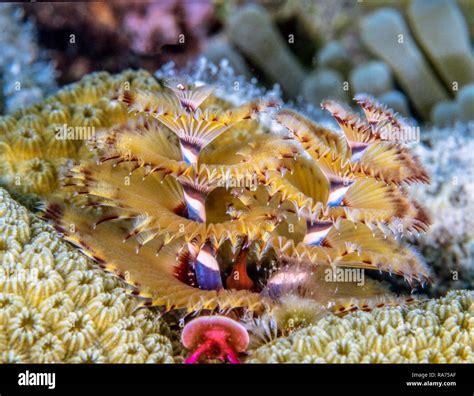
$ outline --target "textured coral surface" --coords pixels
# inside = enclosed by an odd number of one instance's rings
[[[252,363],[474,363],[474,291],[451,291],[446,297],[436,300],[431,300],[421,305],[406,308],[396,307],[377,309],[370,313],[360,312],[349,314],[342,318],[333,315],[323,318],[315,325],[298,330],[287,337],[278,338],[250,352],[247,362]]]
[[[169,327],[149,310],[136,310],[138,302],[135,298],[126,295],[123,283],[92,267],[88,259],[61,240],[51,228],[13,200],[5,190],[0,189],[0,260],[1,264],[0,287],[0,363],[106,362],[123,363],[142,363],[146,362],[171,363],[175,361],[173,354],[174,345]]]

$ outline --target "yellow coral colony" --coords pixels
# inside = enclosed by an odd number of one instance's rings
[[[428,181],[425,170],[401,143],[382,140],[382,128],[398,130],[404,127],[391,112],[365,98],[357,99],[366,114],[363,119],[331,101],[322,104],[335,118],[342,131],[321,127],[294,111],[273,109],[276,103],[258,100],[234,108],[215,99],[212,87],[169,82],[168,87],[156,92],[122,88],[111,102],[98,99],[107,109],[126,104],[133,117],[124,117],[129,122],[98,130],[92,143],[96,156],[69,168],[65,178],[66,189],[83,197],[87,205],[98,210],[86,210],[52,201],[44,214],[64,236],[107,271],[117,275],[133,287],[133,293],[143,298],[144,305],[164,305],[167,309],[182,308],[187,310],[244,308],[251,312],[258,312],[279,302],[284,295],[293,294],[313,300],[340,313],[359,308],[368,309],[384,303],[385,289],[368,278],[363,287],[350,283],[325,281],[325,269],[350,268],[386,271],[404,277],[408,282],[429,280],[429,272],[417,255],[397,238],[407,232],[425,230],[430,220],[421,205],[409,198],[405,190],[408,184]],[[99,120],[105,116],[94,105],[87,110],[87,116]],[[260,121],[262,112],[276,113],[271,126]]]
[[[140,302],[124,293],[124,285],[118,280],[91,265],[85,257],[63,241],[49,226],[15,202],[6,191],[0,188],[0,261],[1,265],[0,280],[0,363],[55,363],[64,362],[85,363],[89,362],[140,363],[150,362],[169,363],[180,360],[176,352],[177,343],[172,341],[173,335],[165,323],[147,310],[136,310]]]
[[[351,313],[342,318],[331,315],[320,320],[315,324],[296,331],[287,337],[277,338],[250,351],[248,363],[465,363],[474,363],[474,293],[470,291],[450,291],[446,297],[424,303],[423,306],[399,307],[389,307],[377,309],[370,313],[362,312]]]
[[[55,95],[29,108],[20,110],[12,114],[0,117],[0,184],[7,186],[9,190],[25,194],[34,194],[47,198],[60,190],[60,176],[64,167],[70,160],[77,161],[91,156],[83,143],[93,133],[94,129],[108,127],[125,122],[133,116],[127,115],[126,108],[108,100],[117,87],[146,88],[153,92],[160,90],[160,84],[146,71],[126,71],[114,76],[104,72],[90,74],[78,82],[63,88]]]

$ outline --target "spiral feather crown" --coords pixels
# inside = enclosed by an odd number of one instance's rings
[[[283,294],[298,293],[328,305],[338,312],[370,307],[371,302],[384,303],[388,290],[369,278],[362,288],[342,282],[326,282],[324,276],[325,270],[340,268],[386,271],[403,277],[409,282],[424,282],[430,279],[429,271],[415,251],[400,241],[404,233],[425,231],[431,222],[423,206],[409,197],[406,190],[410,184],[430,181],[419,161],[401,143],[383,139],[385,129],[401,131],[405,126],[394,113],[364,96],[355,98],[365,114],[363,118],[334,101],[326,101],[321,106],[332,114],[340,130],[320,126],[296,111],[280,108],[272,101],[258,100],[236,107],[216,100],[211,86],[192,86],[172,81],[165,90],[153,94],[143,91],[121,90],[112,100],[126,104],[130,112],[142,115],[125,124],[98,131],[91,146],[96,152],[96,159],[84,161],[70,168],[65,179],[66,188],[86,197],[88,205],[101,208],[95,212],[51,202],[44,214],[65,237],[98,263],[104,270],[115,273],[132,286],[132,293],[143,298],[145,305],[165,305],[168,309],[183,308],[189,311],[243,308],[257,312],[278,303]],[[261,112],[271,112],[271,124],[261,121]]]

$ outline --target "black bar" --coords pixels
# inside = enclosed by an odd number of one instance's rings
[[[111,364],[99,365],[57,365],[7,364],[0,366],[0,396],[35,393],[40,390],[46,394],[68,394],[72,391],[88,392],[99,389],[118,390],[132,389],[136,391],[142,389],[156,389],[153,393],[160,394],[159,387],[165,384],[170,384],[180,387],[187,385],[208,384],[225,384],[239,386],[249,384],[311,384],[327,388],[337,389],[341,387],[348,387],[355,391],[359,390],[378,389],[383,396],[385,389],[419,393],[423,392],[434,393],[474,395],[474,368],[472,364],[460,365],[434,365],[422,364],[390,365],[386,364],[374,365],[330,365],[326,364],[310,365],[252,365],[248,364],[236,365],[115,365]],[[45,386],[19,386],[19,374],[27,372],[32,373],[55,373],[55,389],[49,389]],[[440,386],[429,385],[427,381],[432,382],[451,383],[455,381],[456,385],[444,384]],[[416,385],[408,386],[406,382],[419,382],[426,385]]]

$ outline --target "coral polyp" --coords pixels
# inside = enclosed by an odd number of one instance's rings
[[[116,275],[132,286],[132,293],[142,298],[144,305],[191,311],[241,308],[257,313],[273,306],[290,294],[312,300],[339,313],[399,302],[381,285],[366,276],[363,286],[341,279],[337,272],[370,270],[385,271],[401,276],[411,283],[429,281],[430,273],[418,254],[400,241],[405,234],[425,231],[430,223],[428,212],[407,194],[407,185],[430,180],[419,162],[394,136],[401,136],[407,127],[394,113],[365,96],[356,99],[365,114],[364,119],[334,101],[324,102],[322,106],[331,113],[339,126],[339,130],[319,125],[293,110],[281,109],[275,100],[257,99],[236,107],[217,98],[213,86],[170,80],[162,90],[152,92],[121,87],[110,101],[109,108],[123,102],[134,117],[129,122],[98,130],[89,143],[95,154],[91,160],[83,160],[69,168],[64,177],[65,190],[83,196],[87,210],[51,200],[45,210],[45,215],[62,234],[106,271]],[[101,292],[88,283],[76,288],[80,295],[94,297]],[[100,119],[102,115],[83,109],[81,115]]]

